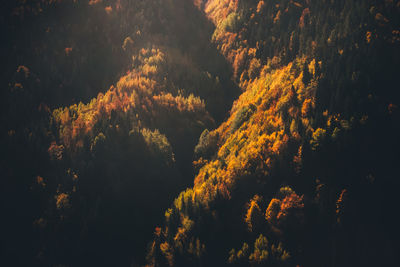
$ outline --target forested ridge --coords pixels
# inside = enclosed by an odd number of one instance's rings
[[[2,231],[0,263],[5,266],[397,266],[399,261],[397,241],[400,233],[397,225],[400,121],[398,74],[400,67],[400,2],[393,0],[380,1],[286,0],[116,0],[20,0],[4,2],[0,19],[2,24],[1,75],[0,155]]]

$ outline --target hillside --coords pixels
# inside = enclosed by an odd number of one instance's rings
[[[399,7],[397,3],[389,2],[378,4],[373,1],[360,3],[349,1],[279,1],[275,3],[260,1],[206,1],[199,6],[216,26],[213,39],[221,52],[232,65],[235,79],[243,91],[232,107],[229,118],[215,130],[203,132],[196,147],[197,159],[194,163],[198,170],[193,188],[183,191],[165,215],[165,226],[156,232],[150,254],[150,265],[203,266],[219,266],[228,264],[240,266],[303,265],[363,266],[392,265],[398,260],[392,248],[399,233],[390,216],[397,203],[394,190],[398,185],[395,176],[398,169],[395,152],[398,148],[398,108],[397,82],[393,71],[399,67],[398,18]]]
[[[396,250],[399,231],[396,223],[400,121],[397,71],[400,67],[400,1],[256,0],[156,0],[22,1],[7,2],[1,12],[2,34],[8,40],[2,44],[1,107],[0,165],[2,214],[5,219],[2,229],[1,262],[7,266],[370,266],[397,266],[399,259]]]

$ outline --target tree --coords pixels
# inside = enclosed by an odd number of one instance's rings
[[[326,130],[321,128],[318,128],[318,129],[314,131],[312,135],[312,140],[311,138],[310,143],[312,150],[316,151],[320,149],[322,146],[325,140],[326,136]]]
[[[257,108],[254,104],[250,104],[250,105],[242,107],[242,108],[238,110],[234,119],[231,126],[231,133],[235,132],[235,131],[241,127],[243,123],[249,119],[256,110]]]
[[[200,136],[198,143],[195,148],[194,151],[196,159],[201,157],[205,159],[210,159],[215,153],[217,149],[217,144],[219,135],[217,131],[209,132],[209,130],[205,129]]]
[[[248,71],[248,75],[250,79],[255,79],[259,74],[261,68],[261,64],[259,59],[255,58],[253,58],[250,62],[249,70]]]
[[[268,246],[268,242],[267,238],[260,234],[258,238],[256,240],[254,244],[254,250],[252,254],[249,257],[250,262],[251,262],[258,265],[263,264],[268,260],[269,256]]]
[[[133,52],[134,47],[134,43],[131,37],[129,37],[129,36],[125,38],[122,46],[122,49],[130,54],[131,53]]]
[[[262,201],[261,197],[257,195],[255,195],[250,201],[247,205],[248,207],[247,212],[245,217],[245,221],[247,225],[248,230],[251,232],[257,232],[262,224],[263,220],[263,217],[261,209],[259,205]]]

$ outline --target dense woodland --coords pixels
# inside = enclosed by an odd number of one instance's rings
[[[398,242],[400,233],[397,221],[400,162],[400,89],[397,75],[400,69],[400,0],[275,0],[16,0],[3,2],[0,12],[2,42],[0,69],[0,136],[1,266],[399,266]]]

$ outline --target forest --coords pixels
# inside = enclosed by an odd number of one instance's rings
[[[195,266],[399,266],[398,190],[400,186],[400,88],[398,78],[400,67],[400,0],[14,0],[3,2],[0,11],[1,32],[0,91],[0,266],[81,266],[182,267]]]

